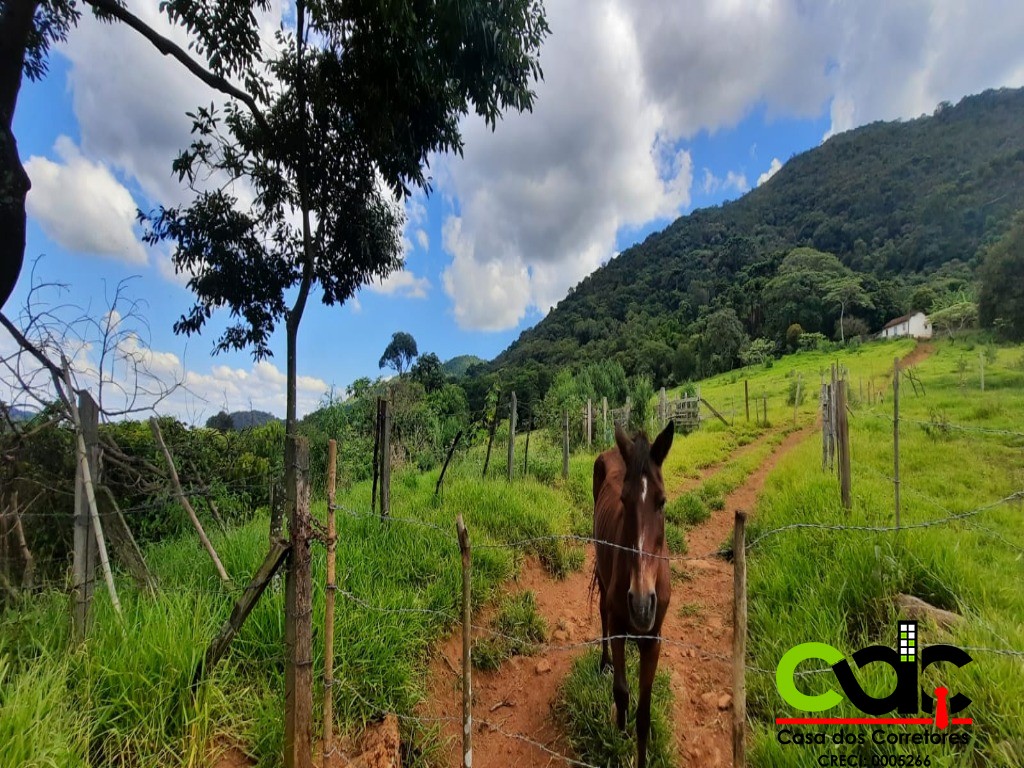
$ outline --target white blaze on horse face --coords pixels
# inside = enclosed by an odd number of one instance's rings
[[[644,502],[646,500],[647,490],[648,485],[646,476],[642,476],[641,481],[641,502]]]

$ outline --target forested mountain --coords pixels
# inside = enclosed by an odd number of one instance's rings
[[[980,249],[999,238],[1024,203],[1024,90],[1003,89],[965,98],[958,105],[940,104],[933,114],[909,121],[879,122],[831,137],[820,146],[790,159],[770,180],[732,203],[695,211],[625,251],[577,285],[537,326],[528,330],[490,365],[491,373],[505,369],[502,378],[548,379],[554,368],[610,359],[621,363],[627,374],[650,373],[657,385],[735,365],[749,340],[765,337],[782,349],[792,324],[836,339],[879,329],[886,321],[910,309],[933,309],[954,294],[970,297]]]

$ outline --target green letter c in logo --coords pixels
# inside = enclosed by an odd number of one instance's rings
[[[819,642],[808,642],[793,647],[784,655],[777,666],[776,675],[777,688],[783,700],[792,706],[803,711],[816,712],[829,709],[842,702],[842,696],[833,690],[814,696],[804,694],[797,689],[794,678],[797,666],[803,661],[813,658],[822,659],[832,666],[844,658],[843,654],[833,646]]]

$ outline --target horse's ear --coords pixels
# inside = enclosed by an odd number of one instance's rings
[[[672,444],[674,435],[674,422],[670,419],[668,424],[655,440],[651,448],[650,455],[651,459],[656,465],[661,466],[667,456]]]
[[[615,441],[620,452],[627,465],[630,463],[633,445],[632,442],[620,425],[615,425]]]

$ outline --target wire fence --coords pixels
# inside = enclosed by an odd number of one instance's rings
[[[686,642],[673,637],[636,634],[620,634],[576,640],[570,638],[560,641],[538,641],[528,636],[507,633],[481,623],[471,623],[470,628],[475,642],[488,638],[503,640],[523,650],[523,656],[545,656],[552,653],[577,654],[615,640],[657,643],[686,651],[688,656],[702,662],[732,665],[736,662],[732,655],[711,650],[698,643]],[[907,529],[947,525],[971,519],[983,513],[1024,497],[1024,489],[975,508],[959,512],[953,512],[925,494],[921,496],[947,513],[943,517],[899,526],[832,525],[812,523],[787,524],[763,531],[745,544],[744,552],[754,552],[772,537],[807,530],[820,530],[895,535]],[[528,551],[538,543],[560,543],[601,546],[658,560],[680,561],[715,560],[722,562],[731,553],[726,550],[717,550],[701,554],[673,556],[648,553],[636,548],[592,537],[572,534],[552,534],[499,541],[489,540],[473,544],[473,550],[498,549]],[[530,735],[509,730],[499,721],[473,716],[472,723],[510,740],[529,745],[548,758],[572,766],[599,767],[565,753],[561,736],[545,742]],[[460,613],[454,606],[451,610],[401,605],[381,605],[348,589],[337,588],[337,596],[362,610],[385,615],[421,614],[438,618],[450,626],[459,623]],[[374,519],[385,525],[392,523],[419,527],[443,535],[455,552],[459,541],[453,530],[430,521],[409,517],[392,517],[382,520],[379,515],[360,511],[339,503],[331,507],[334,511],[361,519]],[[455,733],[460,724],[465,725],[462,717],[454,716],[443,717],[405,713],[396,715],[399,719],[422,727],[446,722]],[[1016,659],[1024,658],[1024,650],[964,645],[964,651]],[[372,711],[378,709],[349,682],[336,678],[330,682],[342,686]],[[744,672],[774,678],[776,670],[744,662]],[[805,677],[831,673],[834,667],[825,666],[798,670],[794,676]],[[448,667],[459,685],[463,678],[456,666],[449,662]]]

